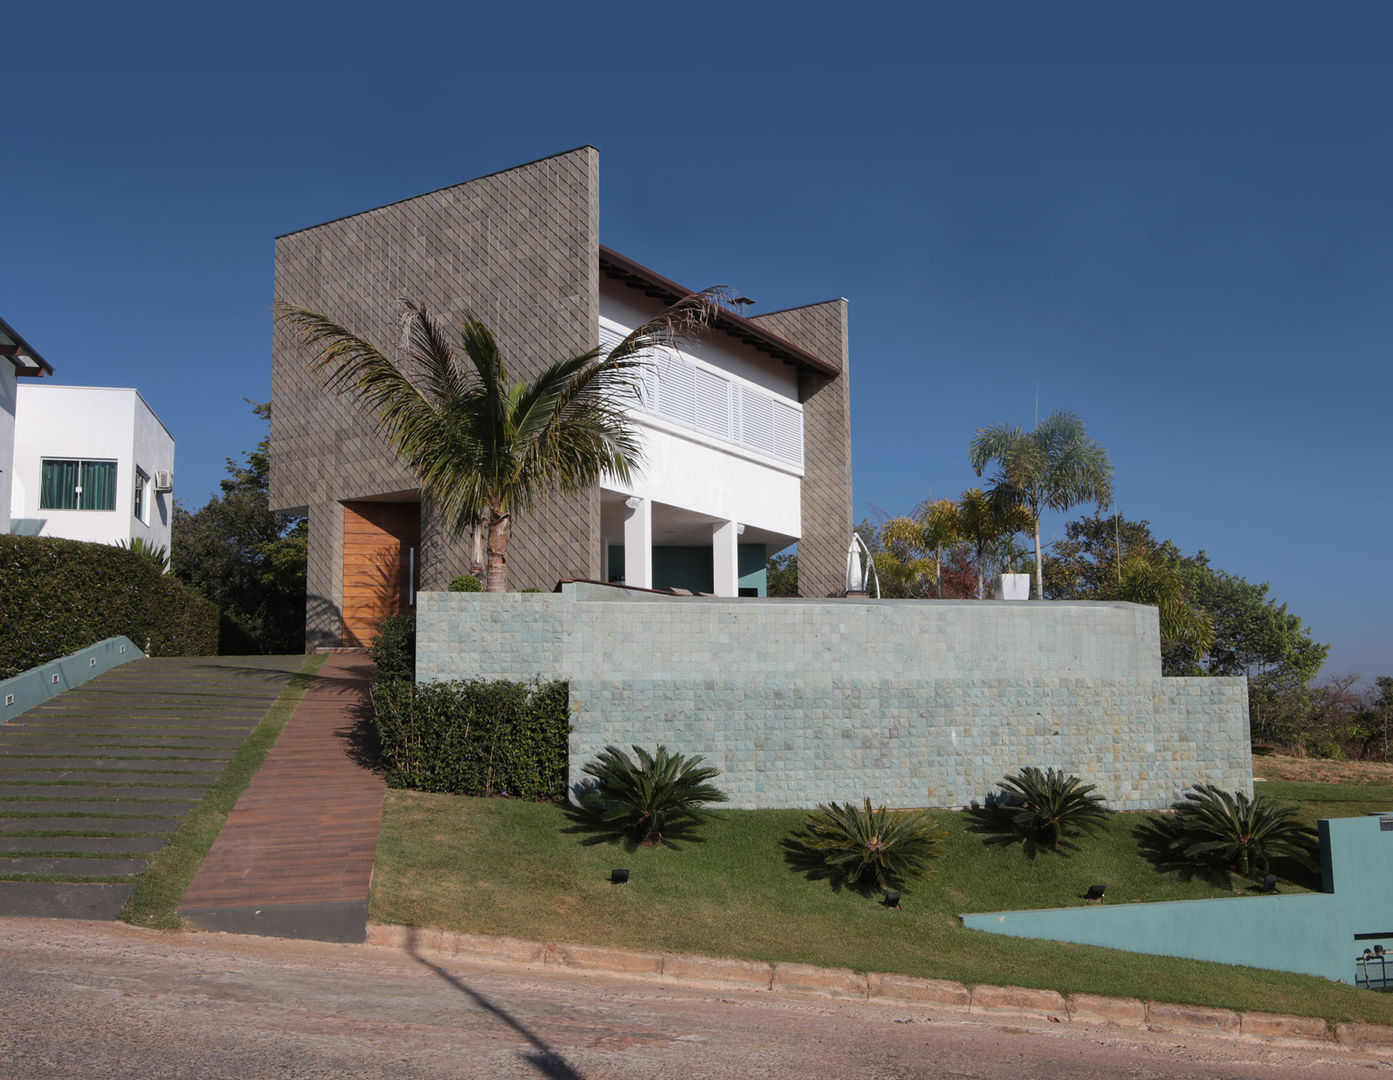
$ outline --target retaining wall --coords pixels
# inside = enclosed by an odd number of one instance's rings
[[[146,656],[128,637],[116,635],[72,654],[49,662],[0,682],[0,723],[20,715],[26,711],[117,666]]]
[[[608,743],[656,745],[708,757],[735,807],[792,807],[867,797],[892,806],[958,806],[985,799],[1002,776],[1025,765],[1062,767],[1096,784],[1113,807],[1140,810],[1167,806],[1195,781],[1251,792],[1245,680],[1161,678],[1156,609],[1123,603],[720,599],[676,598],[574,583],[554,594],[421,593],[418,598],[418,679],[564,677],[572,687],[571,775]]]

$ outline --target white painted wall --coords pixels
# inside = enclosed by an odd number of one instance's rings
[[[633,417],[644,435],[645,463],[628,488],[607,479],[603,487],[689,510],[721,520],[733,521],[793,537],[801,536],[801,478],[795,470],[774,467],[717,447],[637,412]]]
[[[793,402],[798,402],[796,369],[783,362],[751,348],[719,331],[693,343],[682,351],[689,355],[773,392]],[[629,329],[637,327],[660,312],[663,305],[611,279],[605,279],[601,286],[599,315]]]
[[[13,475],[14,437],[17,383],[17,378],[13,364],[6,358],[0,358],[0,513],[10,507]],[[0,521],[5,527],[2,531],[8,531],[8,518],[0,515]]]
[[[149,495],[148,524],[137,519],[132,510],[137,466],[153,479],[157,469],[174,470],[174,439],[134,388],[76,387],[25,383],[19,386],[15,414],[14,482],[9,504],[12,531],[108,543],[140,537],[157,545],[170,545],[171,494]],[[69,458],[117,461],[115,508],[111,511],[39,509],[43,458]]]

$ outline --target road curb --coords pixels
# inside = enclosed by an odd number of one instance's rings
[[[971,987],[954,981],[818,967],[814,965],[673,954],[656,951],[555,942],[549,943],[435,929],[368,923],[366,944],[370,946],[586,972],[642,977],[681,983],[926,1007],[964,1016],[1140,1029],[1175,1035],[1200,1035],[1285,1046],[1382,1054],[1393,1053],[1393,1027],[1361,1023],[1341,1023],[1332,1028],[1321,1018],[1234,1010],[1017,987],[980,984]]]

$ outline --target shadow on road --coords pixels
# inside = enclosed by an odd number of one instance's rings
[[[419,953],[417,949],[416,931],[413,927],[408,938],[407,950],[414,959],[467,996],[478,1006],[496,1017],[530,1042],[536,1049],[536,1053],[523,1054],[523,1059],[535,1067],[540,1075],[557,1080],[584,1080],[583,1076],[543,1039],[515,1017],[511,1013]]]

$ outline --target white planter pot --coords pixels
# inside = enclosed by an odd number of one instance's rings
[[[993,584],[993,598],[999,600],[1028,600],[1030,596],[1031,575],[1027,574],[1002,574],[995,577]]]

